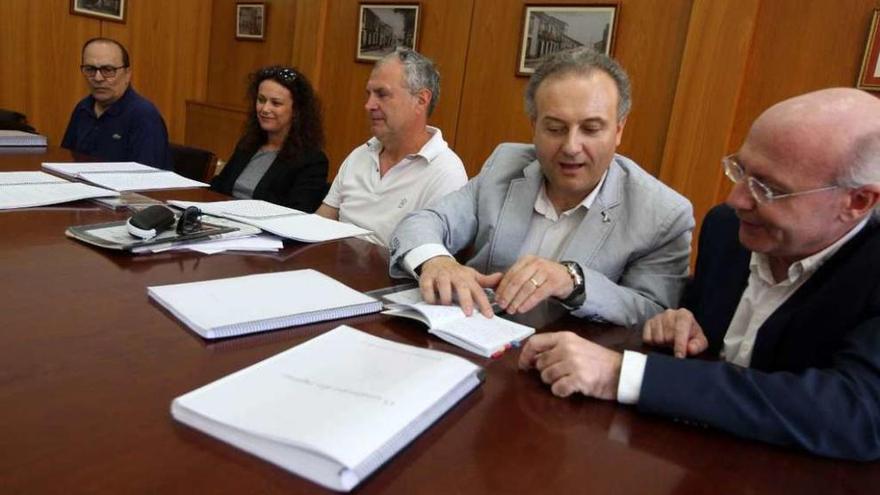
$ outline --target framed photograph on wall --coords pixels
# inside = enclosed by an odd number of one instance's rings
[[[617,17],[619,6],[615,3],[602,4],[574,5],[557,6],[551,5],[526,5],[524,9],[522,34],[518,54],[516,75],[530,76],[545,55],[580,46],[588,46],[608,55],[612,54]]]
[[[70,14],[79,15],[97,18],[104,20],[123,23],[125,22],[125,14],[126,0],[70,0]]]
[[[356,61],[369,62],[378,60],[399,46],[413,49],[417,48],[420,7],[419,3],[403,3],[399,4],[383,3],[361,3],[359,10],[358,37]]]
[[[246,3],[236,3],[236,39],[262,41],[265,37],[266,15],[267,11],[265,2],[250,2]]]
[[[880,33],[878,33],[878,24],[880,24],[880,9],[875,9],[873,15],[867,43],[864,54],[857,86],[860,89],[875,91],[880,91]]]

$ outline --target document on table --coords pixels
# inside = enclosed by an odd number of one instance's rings
[[[307,214],[301,211],[259,200],[237,200],[214,202],[196,202],[171,200],[168,203],[179,208],[198,207],[204,212],[212,215],[221,216],[254,226],[279,236],[302,242],[320,242],[367,234],[371,232],[351,224],[328,219],[315,214]]]
[[[170,410],[175,419],[325,487],[348,492],[403,448],[481,383],[484,374],[481,368],[457,356],[389,341],[346,326],[340,326],[293,348],[174,399]]]
[[[517,346],[524,339],[535,333],[533,328],[496,316],[488,319],[476,310],[470,317],[466,316],[459,306],[435,305],[425,303],[421,297],[419,287],[407,290],[383,295],[383,299],[390,302],[383,313],[394,316],[399,316],[417,320],[427,325],[430,333],[448,342],[485,357],[492,357],[513,346]],[[487,293],[490,299],[494,298],[494,293]]]
[[[0,174],[0,209],[9,209],[24,208],[51,205],[92,198],[112,196],[118,196],[118,192],[81,183],[74,183],[40,172],[8,172]]]
[[[81,179],[99,186],[118,191],[138,191],[172,189],[208,187],[208,184],[190,179],[169,171],[160,171],[149,173],[111,173],[99,172],[83,173],[79,175]]]
[[[277,237],[273,235],[261,234],[248,237],[233,238],[229,239],[224,238],[189,244],[176,245],[168,248],[168,250],[189,250],[199,252],[205,254],[214,254],[227,251],[276,252],[283,248],[283,242]]]
[[[0,186],[11,185],[39,184],[52,183],[68,183],[68,181],[50,174],[38,171],[15,171],[11,172],[0,172]]]
[[[47,147],[47,137],[42,135],[16,130],[0,130],[0,147]]]
[[[488,318],[476,311],[469,317],[457,306],[432,305],[422,302],[414,304],[393,305],[382,314],[415,319],[429,326],[428,332],[452,344],[485,357],[495,357],[511,347],[518,346],[520,342],[535,333],[534,328],[511,321],[498,316]]]
[[[224,338],[335,319],[344,318],[381,311],[381,302],[363,294],[316,270],[303,269],[290,271],[265,273],[213,280],[148,287],[148,295],[164,307],[194,331],[206,339]]]
[[[152,167],[134,162],[100,162],[78,163],[58,163],[44,162],[42,168],[60,174],[66,177],[75,178],[103,187],[117,191],[137,191],[187,188],[208,187],[208,184],[186,178],[173,172]]]
[[[79,178],[80,174],[93,172],[108,173],[126,172],[139,173],[150,173],[158,171],[159,169],[135,162],[42,162],[42,168],[69,178]]]

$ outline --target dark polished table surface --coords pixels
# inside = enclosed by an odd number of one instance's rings
[[[462,351],[428,335],[423,326],[408,320],[372,315],[214,342],[204,341],[147,298],[146,286],[305,268],[316,268],[361,291],[388,286],[386,250],[356,239],[318,244],[288,244],[281,253],[204,255],[182,252],[135,256],[100,250],[64,237],[65,227],[124,218],[124,214],[83,202],[23,210],[0,211],[0,280],[4,286],[0,315],[0,493],[326,493],[320,487],[174,421],[168,411],[172,398],[279,352],[343,323],[391,340],[457,353],[487,368],[487,381],[355,490],[360,493],[587,493],[702,494],[879,493],[879,465],[822,459],[804,453],[756,443],[638,413],[634,408],[584,398],[556,399],[534,373],[518,372],[515,351],[491,361]],[[624,329],[595,327],[564,316],[538,330],[570,329],[613,349],[640,347],[638,335]],[[0,152],[0,171],[37,170],[41,161],[69,161],[75,158],[63,150]],[[162,199],[214,200],[222,197],[204,189],[148,193]],[[553,315],[534,314],[535,322],[549,321]]]

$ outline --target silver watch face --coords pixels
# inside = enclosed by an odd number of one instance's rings
[[[584,280],[582,274],[580,273],[579,266],[575,262],[567,261],[562,263],[568,271],[572,279],[573,283],[573,295],[578,294],[584,290]]]

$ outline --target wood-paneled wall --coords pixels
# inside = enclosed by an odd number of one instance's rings
[[[233,109],[228,115],[248,109],[244,97],[247,75],[259,66],[292,63],[311,78],[323,101],[332,173],[350,150],[369,137],[363,110],[364,86],[372,66],[354,61],[359,0],[267,0],[268,22],[265,42],[241,41],[234,38],[235,0],[130,1],[125,25],[70,15],[68,0],[4,0],[0,2],[0,61],[4,67],[0,85],[0,107],[20,110],[57,145],[75,102],[86,94],[86,86],[77,69],[82,41],[98,35],[116,37],[132,51],[134,85],[161,108],[173,140],[182,141],[187,128],[205,144],[215,135],[227,141],[235,123],[217,123],[215,113],[198,110],[188,123],[184,101],[199,100]],[[698,221],[711,205],[722,200],[728,189],[718,165],[720,157],[737,149],[753,119],[770,104],[799,93],[826,86],[853,86],[858,71],[872,9],[880,7],[878,0],[621,0],[615,53],[633,79],[634,105],[620,149],[694,201]],[[423,0],[419,50],[434,59],[442,74],[442,96],[431,123],[440,127],[473,176],[498,142],[531,140],[531,130],[523,111],[522,94],[526,79],[514,75],[524,0]],[[577,3],[581,0],[532,0],[528,3]],[[225,142],[211,148],[227,150],[234,144]],[[215,123],[226,131],[213,134]]]
[[[868,31],[872,10],[880,7],[880,0],[836,0],[806,2],[799,0],[694,0],[684,56],[659,177],[687,196],[693,203],[698,224],[711,206],[724,201],[731,186],[721,171],[720,158],[735,151],[745,138],[752,121],[768,107],[789,97],[826,87],[855,85]]]
[[[325,16],[323,50],[313,64],[312,73],[306,72],[312,79],[318,81],[317,88],[323,102],[328,157],[331,164],[331,174],[335,172],[341,162],[353,148],[367,140],[370,136],[364,109],[365,85],[373,64],[355,62],[359,5],[357,1],[332,1],[325,1],[326,9],[312,14]],[[456,127],[460,114],[459,110],[468,44],[473,0],[424,0],[420,2],[422,11],[419,46],[420,51],[434,60],[441,74],[441,96],[430,121],[440,128],[449,144],[456,147]],[[307,72],[308,61],[293,60]],[[320,17],[312,22],[303,21],[307,26],[319,25]]]
[[[271,65],[290,65],[292,58],[296,2],[285,0],[266,0],[266,28],[264,41],[241,40],[235,39],[236,0],[213,0],[213,14],[210,20],[210,53],[208,57],[208,71],[207,100],[214,103],[242,106],[246,105],[245,91],[248,83],[248,75],[260,67]]]
[[[152,0],[127,2],[128,23],[102,22],[102,35],[121,41],[129,50],[132,60],[132,81],[135,88],[158,107],[166,121],[171,141],[183,142],[185,130],[186,99],[204,99],[206,86],[212,6],[209,0]]]
[[[532,137],[531,127],[524,112],[523,95],[528,78],[514,76],[525,2],[505,0],[477,0],[474,11],[455,149],[463,159],[471,176],[478,171],[483,161],[498,143],[506,141],[530,142]],[[654,174],[658,171],[684,44],[691,0],[622,0],[620,6],[614,54],[630,74],[633,84],[634,106],[619,150],[633,158]],[[551,4],[580,3],[542,0],[531,4],[547,3]]]
[[[88,93],[87,86],[79,70],[82,43],[91,37],[102,36],[114,38],[126,45],[131,55],[133,86],[157,106],[165,119],[171,140],[182,142],[184,138],[185,118],[185,99],[205,99],[212,5],[210,0],[156,0],[127,2],[126,22],[122,24],[69,14],[69,0],[3,0],[0,4],[0,63],[3,67],[0,79],[0,108],[12,109],[25,113],[34,127],[48,136],[51,144],[59,144],[74,104]]]
[[[31,124],[42,133],[48,135],[50,144],[59,144],[74,104],[86,94],[87,88],[79,69],[81,45],[83,41],[101,34],[101,22],[80,16],[70,16],[66,2],[54,1],[8,0],[0,3],[0,31],[2,38],[0,45],[0,63],[2,74],[0,78],[0,108],[15,110],[26,114]]]
[[[443,130],[446,139],[462,158],[470,174],[475,175],[492,149],[502,141],[531,141],[531,129],[523,109],[522,95],[527,79],[514,74],[525,1],[504,0],[422,0],[419,50],[435,61],[442,75],[441,99],[430,122]],[[311,78],[323,101],[331,171],[335,172],[346,154],[370,137],[363,109],[364,85],[373,66],[355,61],[359,1],[355,0],[317,0],[269,4],[269,26],[266,43],[236,42],[232,31],[233,1],[215,0],[207,95],[209,102],[244,106],[243,97],[246,74],[263,64],[276,63],[287,54],[283,47],[292,45],[290,61]],[[635,106],[620,150],[641,162],[653,174],[659,170],[686,35],[692,0],[622,0],[615,52],[633,77]],[[292,32],[272,28],[280,17],[296,27]],[[540,0],[531,3],[578,3],[574,0]]]

